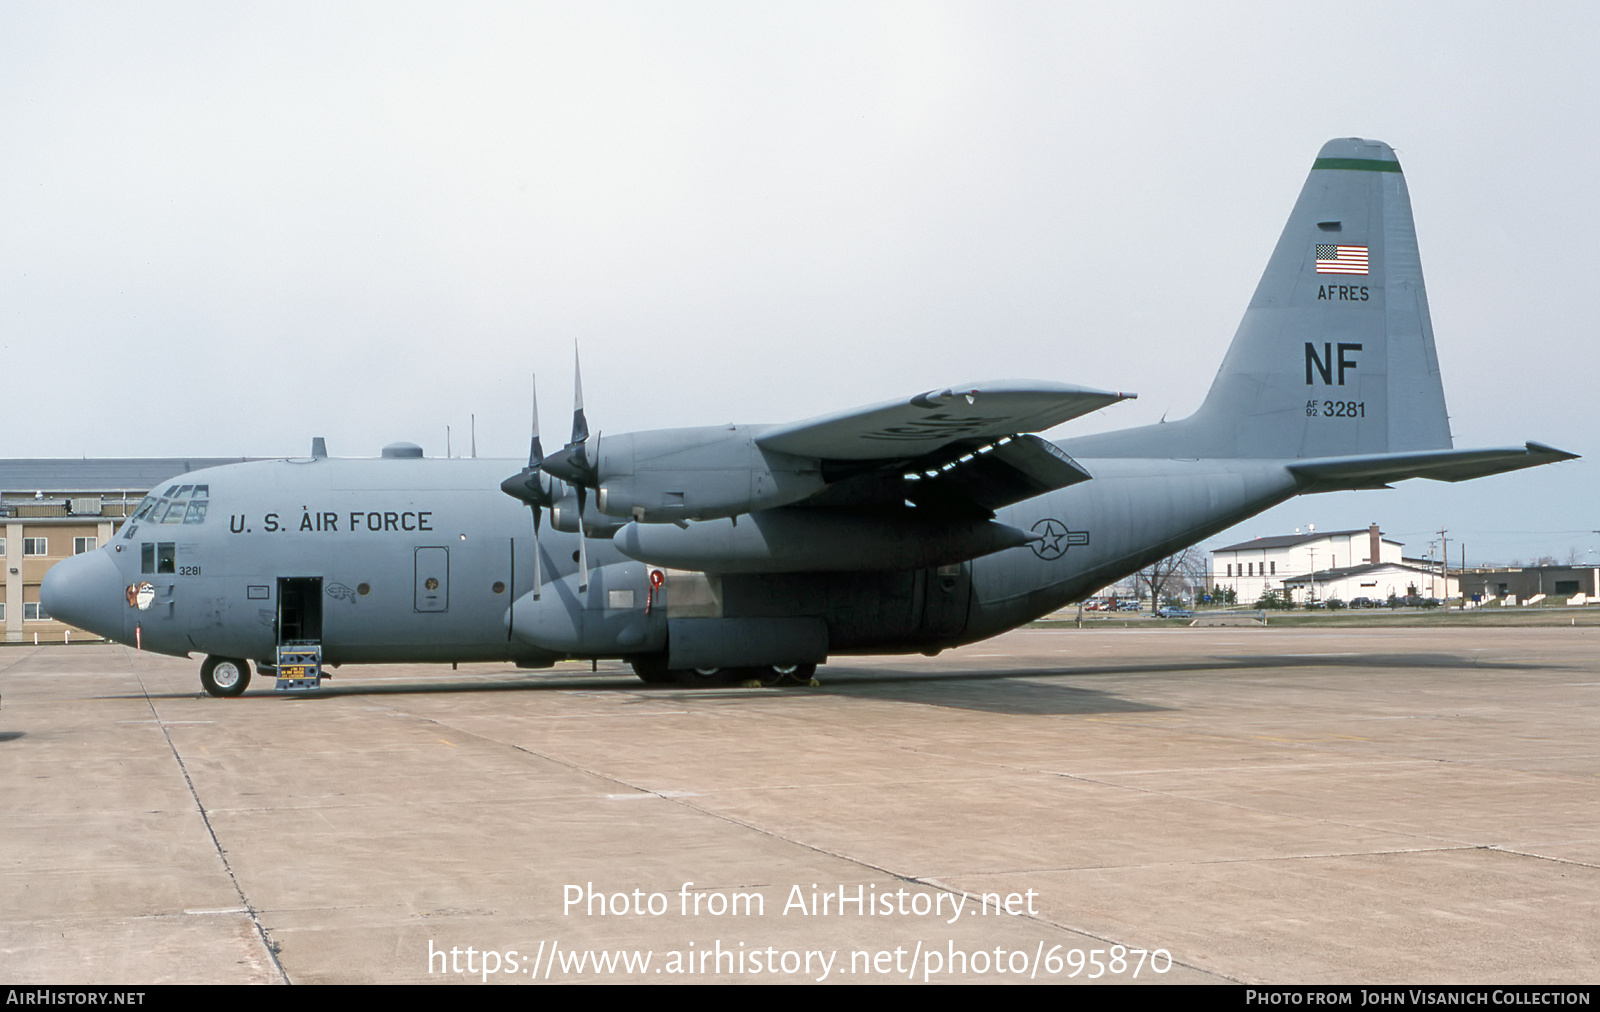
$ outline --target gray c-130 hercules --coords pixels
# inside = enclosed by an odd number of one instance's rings
[[[764,680],[806,679],[829,655],[934,651],[991,637],[1086,596],[1156,560],[1300,493],[1381,487],[1411,477],[1456,481],[1573,458],[1542,444],[1482,450],[1453,450],[1405,180],[1392,148],[1378,141],[1338,139],[1323,146],[1203,405],[1188,419],[1050,443],[1034,434],[1131,395],[1044,382],[1005,381],[965,385],[796,423],[659,430],[590,439],[579,387],[571,442],[545,457],[535,430],[528,466],[506,478],[507,461],[423,458],[416,447],[390,447],[380,459],[307,458],[240,463],[186,474],[153,492],[109,546],[59,563],[47,576],[41,598],[51,615],[117,641],[172,655],[206,654],[201,681],[216,696],[242,693],[254,662],[283,667],[281,649],[309,646],[327,663],[507,660],[535,668],[562,658],[626,658],[645,681],[694,680],[697,672],[744,670]]]

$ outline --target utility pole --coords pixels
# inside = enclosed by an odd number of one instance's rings
[[[1443,592],[1446,610],[1448,610],[1449,593],[1448,582],[1448,553],[1446,536],[1447,531],[1441,527],[1439,531],[1441,546],[1441,563],[1443,579]]]

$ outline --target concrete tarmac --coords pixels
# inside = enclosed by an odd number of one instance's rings
[[[618,665],[563,665],[543,675],[492,665],[347,667],[314,696],[278,697],[264,679],[238,700],[200,696],[196,662],[99,645],[0,649],[0,978],[18,983],[633,981],[1086,981],[1306,983],[1580,983],[1600,981],[1600,629],[1025,630],[934,658],[839,659],[821,669],[817,689],[647,687]]]

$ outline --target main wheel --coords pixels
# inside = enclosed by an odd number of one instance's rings
[[[675,680],[674,675],[667,667],[665,654],[649,654],[630,657],[629,662],[635,673],[642,681],[651,684],[671,683]]]
[[[773,684],[783,684],[809,685],[814,677],[817,666],[814,662],[805,664],[772,666],[769,670],[777,676]]]
[[[251,678],[251,669],[248,661],[243,659],[208,656],[201,666],[200,675],[203,688],[210,695],[216,697],[234,697],[243,693],[248,686]]]
[[[721,668],[693,668],[674,671],[679,684],[689,687],[707,688],[726,684],[729,679],[729,671]]]

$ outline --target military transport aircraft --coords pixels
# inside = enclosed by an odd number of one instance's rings
[[[1342,138],[1323,146],[1204,403],[1189,419],[1050,443],[1034,434],[1132,395],[1046,382],[977,382],[790,424],[671,429],[591,438],[578,385],[571,441],[545,457],[535,428],[527,467],[480,459],[424,459],[419,447],[396,443],[376,459],[305,458],[248,462],[187,473],[153,490],[111,544],[54,566],[41,593],[51,615],[116,641],[172,655],[206,654],[200,680],[212,695],[238,695],[250,681],[251,661],[275,671],[279,686],[315,684],[320,664],[403,661],[508,661],[535,668],[562,658],[626,658],[644,681],[692,680],[719,670],[770,681],[808,678],[829,655],[936,651],[993,636],[1082,598],[1158,559],[1300,493],[1375,488],[1409,477],[1456,481],[1573,458],[1541,444],[1482,450],[1453,450],[1406,185],[1394,150],[1382,142]]]

